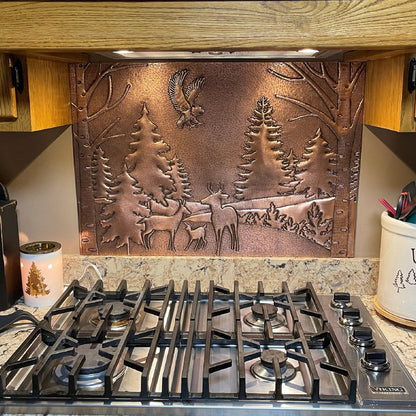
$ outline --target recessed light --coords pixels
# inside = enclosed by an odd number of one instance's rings
[[[127,50],[117,50],[119,51],[114,51],[114,53],[124,56],[127,55],[135,53],[133,52],[135,51]]]
[[[306,55],[312,55],[312,56],[320,52],[319,51],[319,50],[308,48],[304,48],[299,50],[296,52]]]

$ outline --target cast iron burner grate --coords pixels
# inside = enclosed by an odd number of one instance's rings
[[[248,325],[254,327],[263,328],[266,319],[270,319],[271,324],[272,328],[277,328],[285,324],[285,319],[283,315],[278,312],[278,308],[273,304],[267,303],[263,303],[259,302],[251,306],[251,312],[244,316],[244,322]]]
[[[296,371],[295,367],[291,364],[287,362],[287,358],[286,353],[280,350],[263,350],[260,357],[260,360],[255,363],[251,366],[250,370],[253,375],[261,380],[272,381],[276,381],[276,374],[274,368],[275,360],[277,360],[282,378],[282,382],[287,382],[293,379],[296,375]]]
[[[148,280],[139,292],[128,292],[126,281],[122,282],[116,291],[104,291],[102,281],[98,281],[90,292],[75,280],[23,344],[0,370],[0,391],[2,399],[53,399],[95,400],[99,399],[147,401],[251,400],[355,403],[356,397],[356,378],[311,284],[292,293],[284,282],[280,294],[265,293],[261,281],[255,294],[240,293],[238,282],[234,283],[233,291],[210,282],[208,292],[203,292],[198,280],[192,293],[188,288],[188,282],[184,281],[180,291],[175,291],[173,280],[166,286],[152,288]],[[327,385],[336,384],[334,391],[328,391]]]
[[[83,363],[82,364],[78,371],[77,384],[79,388],[83,388],[87,390],[95,390],[100,387],[104,386],[105,375],[110,363],[110,360],[100,355],[97,344],[80,344],[75,350],[75,355],[65,356],[55,368],[54,375],[57,381],[64,385],[69,385],[70,376],[74,370],[74,368],[78,368],[79,361]],[[114,375],[114,380],[116,380],[123,375],[125,368],[120,362],[119,366]]]

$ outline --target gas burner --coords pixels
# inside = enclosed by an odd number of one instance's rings
[[[272,328],[277,328],[281,326],[285,325],[285,319],[283,315],[277,312],[278,308],[274,305],[269,303],[255,303],[251,308],[251,313],[247,314],[244,318],[244,322],[251,327],[264,328],[265,319],[265,315],[264,311],[266,311],[271,323]]]
[[[64,385],[68,385],[68,377],[75,363],[79,356],[83,355],[85,356],[85,360],[78,374],[77,383],[78,387],[88,390],[95,390],[104,386],[104,380],[105,374],[110,363],[110,360],[99,355],[97,344],[82,344],[76,348],[76,355],[64,357],[54,371],[55,376],[60,383]],[[116,369],[113,380],[114,381],[123,375],[125,371],[125,367],[121,364]]]
[[[104,310],[107,305],[112,305],[112,309],[109,315],[108,320],[108,329],[115,331],[120,331],[124,330],[127,326],[129,319],[131,309],[120,302],[111,302],[99,307],[97,311],[91,315],[90,322],[95,326],[97,326],[103,314]]]
[[[296,375],[296,369],[289,363],[287,363],[287,358],[285,352],[278,350],[263,350],[261,354],[260,361],[258,361],[251,366],[250,370],[253,376],[261,380],[270,381],[274,382],[276,378],[273,368],[273,359],[276,357],[278,361],[282,376],[282,381],[285,382],[292,380]]]

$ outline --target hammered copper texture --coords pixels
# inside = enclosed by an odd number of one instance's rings
[[[341,257],[353,255],[360,158],[365,67],[360,63],[327,62],[323,63],[277,62],[167,62],[153,63],[74,64],[70,66],[75,158],[78,198],[81,254],[166,255],[291,256]]]

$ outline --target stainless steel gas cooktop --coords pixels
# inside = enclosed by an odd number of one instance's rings
[[[177,292],[172,281],[166,286],[153,288],[147,280],[140,292],[130,292],[124,280],[116,291],[105,291],[101,280],[89,291],[74,281],[19,348],[0,370],[0,408],[5,413],[68,413],[96,414],[109,413],[210,415],[219,410],[226,415],[250,415],[254,412],[270,415],[306,415],[327,412],[332,415],[356,412],[362,414],[416,413],[416,385],[359,299],[346,293],[336,293],[332,296],[318,296],[311,284],[291,292],[285,282],[276,292],[266,292],[259,281],[257,293],[240,293],[237,281],[231,290],[210,283],[208,292],[202,292],[198,280],[191,292],[187,280]]]

